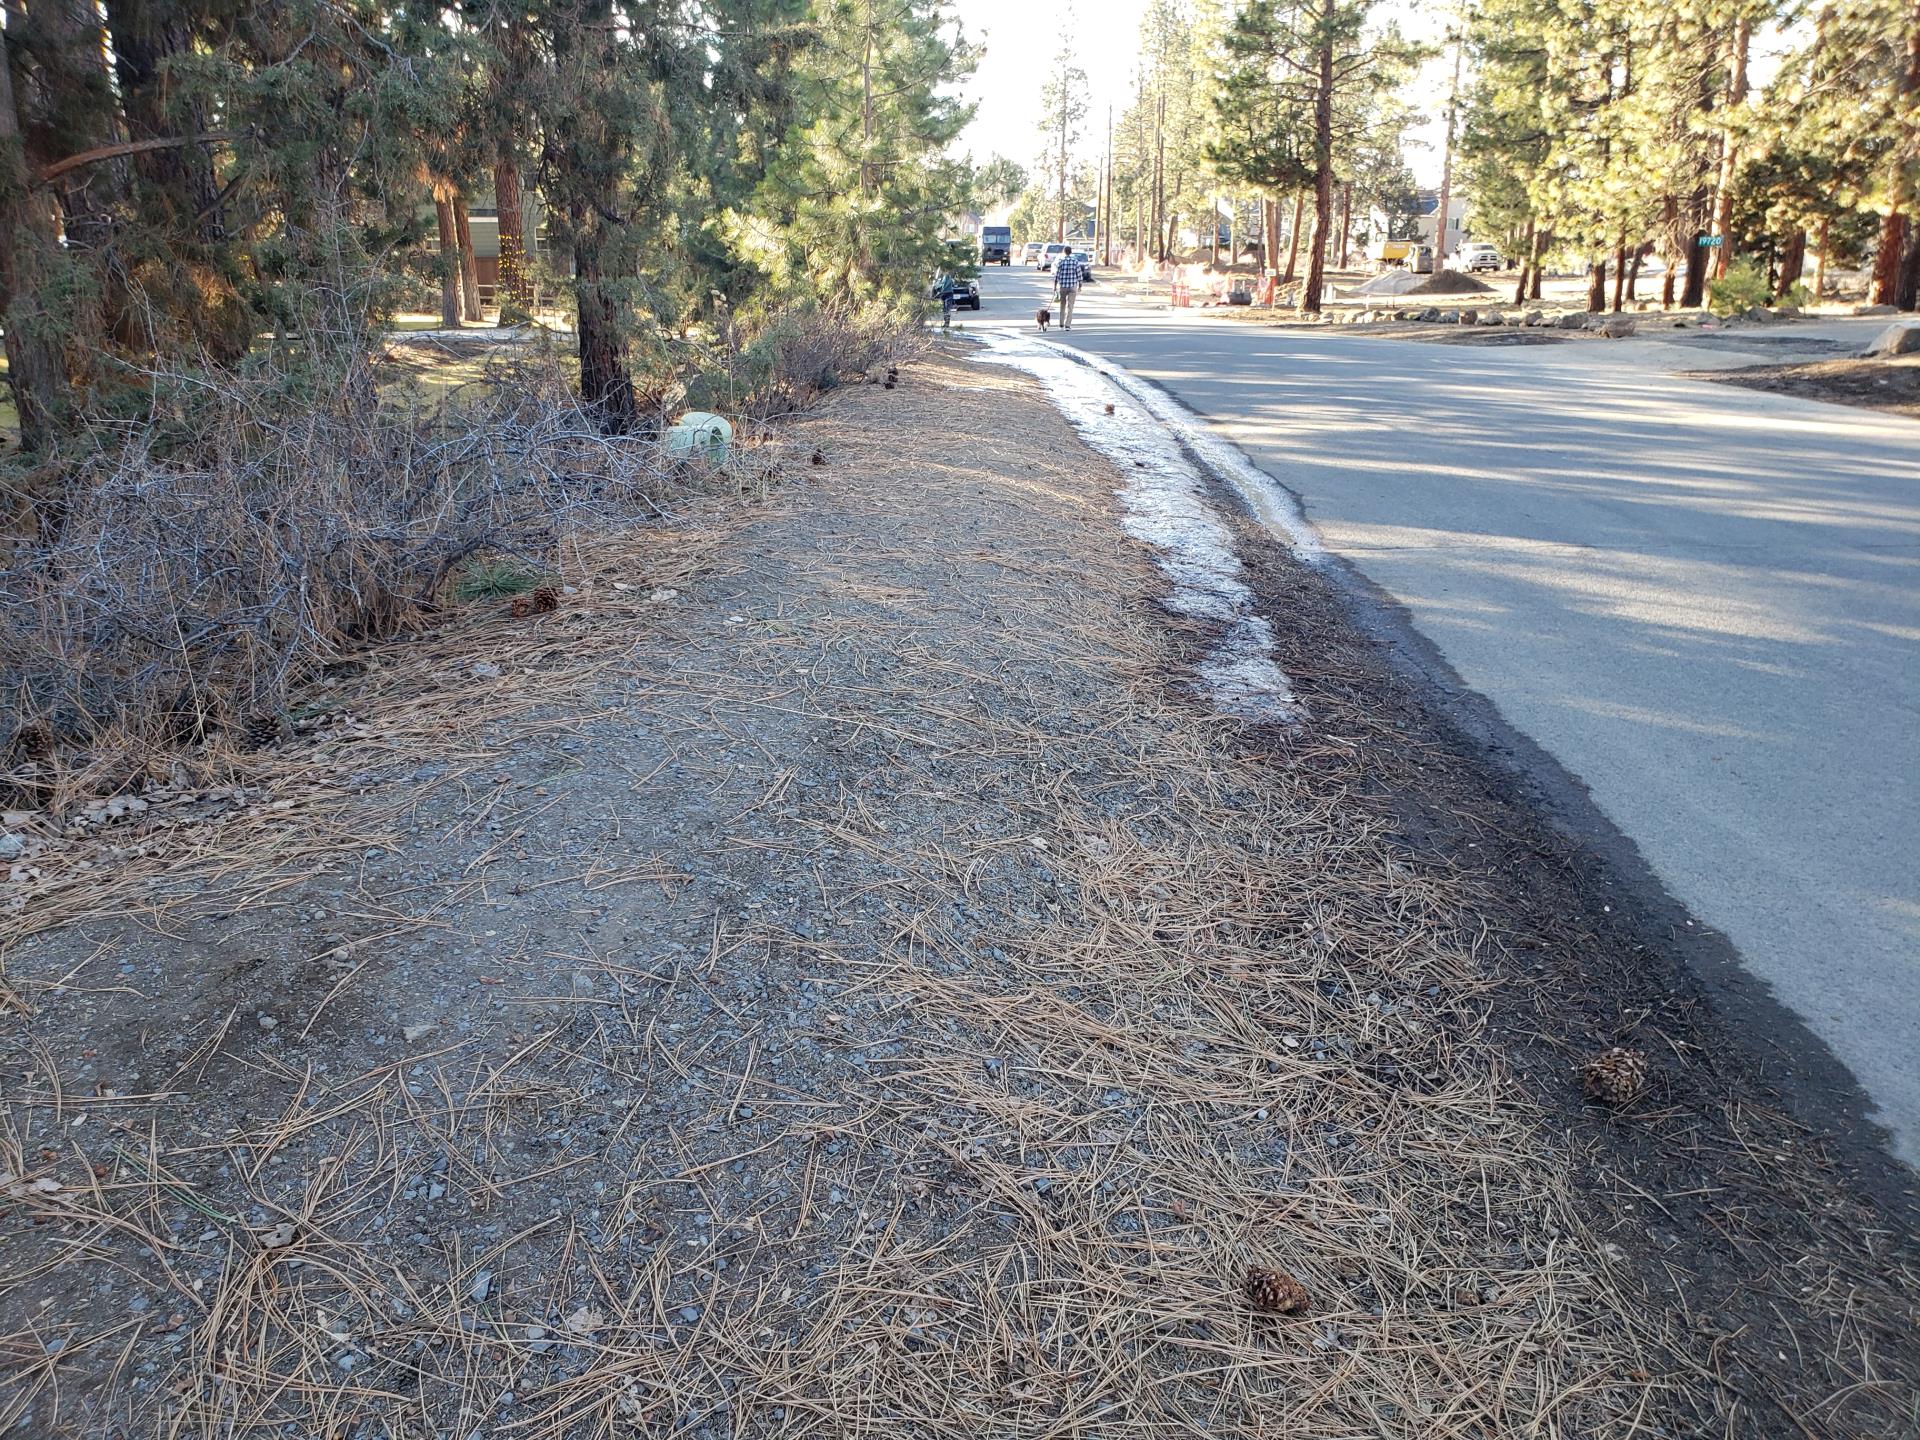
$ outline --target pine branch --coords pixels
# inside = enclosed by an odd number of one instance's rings
[[[74,170],[109,160],[196,144],[219,144],[228,142],[233,138],[228,132],[210,132],[201,134],[108,144],[73,154],[51,163],[37,172],[29,181],[31,188],[43,188],[57,178]]]

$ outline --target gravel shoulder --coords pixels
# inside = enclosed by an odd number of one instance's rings
[[[1702,378],[1802,398],[1874,409],[1920,419],[1920,356],[1891,359],[1850,358],[1771,366],[1759,366],[1704,372],[1686,378]]]
[[[1905,1174],[1793,1117],[1776,1063],[1705,1000],[1660,934],[1673,918],[1625,903],[1606,865],[1551,827],[1352,622],[1336,588],[1230,513],[1306,717],[1297,726],[1250,726],[1213,714],[1186,681],[1209,631],[1159,604],[1165,581],[1119,520],[1115,475],[1031,381],[952,350],[905,365],[898,388],[844,391],[788,437],[796,463],[766,498],[689,505],[676,522],[576,554],[560,612],[528,621],[477,611],[340,669],[304,737],[225,781],[161,776],[178,794],[42,856],[0,917],[0,1430],[37,1436],[1257,1436],[1388,1436],[1900,1435],[1914,1429],[1916,1256]],[[1650,1056],[1649,1091],[1620,1111],[1581,1102],[1572,1066],[1616,1042]],[[1281,1315],[1248,1304],[1249,1267],[1284,1270],[1309,1301]]]

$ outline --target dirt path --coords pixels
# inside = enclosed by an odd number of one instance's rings
[[[1381,1436],[1890,1435],[1913,1421],[1912,1242],[1726,1053],[1699,1078],[1713,1023],[1601,908],[1604,885],[1447,746],[1316,578],[1241,530],[1307,719],[1254,729],[1213,714],[1189,680],[1212,635],[1156,605],[1165,581],[1118,520],[1119,480],[1023,377],[939,357],[837,400],[797,437],[821,456],[762,506],[710,506],[681,527],[580,555],[561,614],[532,623],[476,616],[336,682],[337,714],[235,796],[196,793],[183,829],[138,831],[41,856],[5,957],[0,1126],[0,1431],[38,1436]],[[1569,1063],[1617,1037],[1653,1053],[1652,1092],[1619,1117],[1576,1102]],[[1312,1298],[1301,1314],[1256,1314],[1242,1292],[1249,1265],[1284,1269]]]

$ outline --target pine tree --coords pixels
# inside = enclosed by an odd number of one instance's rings
[[[1289,0],[1250,0],[1235,15],[1222,43],[1222,64],[1212,83],[1209,134],[1204,155],[1216,173],[1233,183],[1251,186],[1271,195],[1292,192],[1312,182],[1314,157],[1306,140],[1312,119],[1297,90],[1280,82],[1291,37]]]
[[[1041,131],[1045,139],[1044,170],[1054,181],[1047,228],[1053,229],[1055,242],[1065,240],[1070,215],[1078,213],[1078,205],[1070,207],[1068,199],[1069,154],[1082,137],[1080,127],[1086,116],[1088,80],[1085,72],[1071,62],[1069,45],[1063,35],[1055,66],[1041,93]]]
[[[862,301],[917,297],[943,256],[941,234],[948,216],[965,202],[969,177],[966,165],[945,153],[972,113],[944,92],[947,83],[971,70],[973,55],[940,0],[816,0],[810,21],[811,40],[796,62],[796,117],[756,193],[751,217],[740,225],[742,242],[783,288]]]
[[[1256,149],[1250,160],[1278,180],[1312,185],[1313,231],[1299,306],[1304,313],[1320,312],[1326,266],[1336,227],[1336,187],[1345,193],[1341,170],[1377,130],[1376,121],[1389,112],[1388,126],[1398,126],[1400,114],[1379,109],[1379,97],[1397,87],[1408,66],[1423,53],[1391,27],[1375,31],[1368,26],[1372,0],[1252,0],[1236,17],[1223,42],[1224,66],[1215,86],[1214,112],[1222,124],[1237,120]],[[1227,146],[1217,142],[1212,151],[1215,166],[1236,164]],[[1296,249],[1301,225],[1297,217],[1294,228]]]

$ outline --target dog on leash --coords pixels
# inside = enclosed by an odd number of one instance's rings
[[[1047,330],[1051,324],[1052,314],[1050,307],[1042,306],[1036,311],[1036,323],[1039,329],[1043,331]]]

